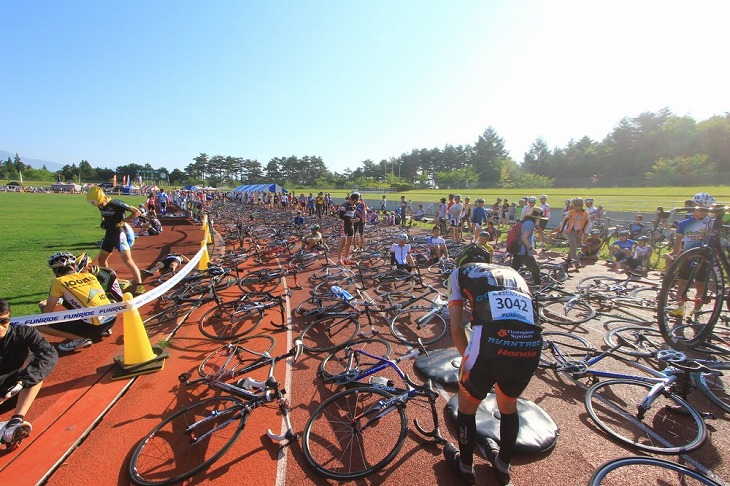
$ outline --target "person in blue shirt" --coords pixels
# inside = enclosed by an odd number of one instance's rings
[[[475,205],[471,212],[471,222],[473,230],[473,237],[472,242],[476,242],[478,239],[481,232],[482,226],[485,225],[488,220],[486,209],[484,207],[485,201],[482,197],[475,200]]]
[[[533,277],[533,283],[539,286],[541,281],[540,270],[534,256],[536,252],[534,240],[534,233],[537,222],[544,218],[542,209],[538,207],[533,207],[528,210],[526,208],[522,219],[521,238],[521,243],[519,253],[514,255],[510,267],[515,270],[519,270],[524,265],[528,267]]]
[[[637,214],[634,221],[629,226],[629,238],[635,240],[640,236],[644,229],[643,216],[639,214]]]
[[[302,215],[302,211],[300,210],[296,210],[295,212],[295,216],[293,220],[295,227],[299,228],[303,227],[305,223],[305,219]]]
[[[637,244],[635,240],[629,238],[631,232],[627,229],[619,230],[619,237],[611,246],[610,253],[613,260],[608,262],[618,264],[618,270],[622,269],[622,262],[628,258],[632,257],[634,249]]]

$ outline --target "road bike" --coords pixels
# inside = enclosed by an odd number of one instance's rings
[[[250,365],[239,369],[233,374],[239,376],[264,367],[269,366],[268,378],[263,382],[248,378],[240,380],[236,383],[227,383],[219,378],[229,375],[227,368],[221,368],[218,373],[190,381],[191,373],[180,374],[179,380],[186,385],[202,383],[229,395],[216,396],[199,401],[175,411],[149,432],[134,448],[129,466],[129,473],[134,483],[142,486],[165,485],[177,483],[189,478],[207,468],[221,457],[239,437],[252,411],[275,401],[284,417],[286,430],[281,436],[267,429],[267,436],[274,441],[295,441],[298,437],[292,430],[289,418],[290,407],[284,390],[274,376],[274,369],[277,362],[292,357],[295,361],[301,353],[301,343],[297,342],[287,353],[274,357],[248,349],[249,353],[260,358]]]

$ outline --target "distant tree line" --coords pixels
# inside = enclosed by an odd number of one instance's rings
[[[492,127],[488,127],[472,145],[446,146],[442,148],[418,149],[376,162],[367,158],[354,170],[330,171],[319,155],[274,157],[264,166],[258,160],[235,156],[199,154],[183,170],[159,168],[169,176],[167,182],[171,185],[197,184],[234,187],[238,185],[274,181],[285,187],[367,187],[406,190],[414,188],[511,188],[580,187],[589,185],[592,177],[597,174],[601,186],[641,187],[646,186],[730,184],[730,112],[698,122],[691,117],[673,115],[668,108],[657,113],[647,112],[632,118],[625,118],[600,142],[585,136],[562,147],[550,148],[542,138],[535,140],[519,162],[509,156],[504,141]],[[21,170],[25,180],[55,180],[58,176],[67,181],[109,181],[116,173],[119,183],[125,174],[135,180],[154,169],[150,164],[130,164],[111,169],[93,168],[88,161],[65,166],[58,172],[30,168],[17,156],[0,165],[0,178],[15,179]]]

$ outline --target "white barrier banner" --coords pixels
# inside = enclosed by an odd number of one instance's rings
[[[169,290],[189,274],[192,270],[197,269],[197,264],[206,248],[202,246],[198,253],[170,279],[152,290],[136,297],[130,301],[119,302],[101,306],[84,308],[24,316],[11,318],[11,325],[23,325],[36,326],[59,323],[74,320],[113,315],[140,307],[158,298]]]

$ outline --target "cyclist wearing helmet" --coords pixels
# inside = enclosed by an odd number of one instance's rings
[[[25,418],[46,377],[51,373],[58,359],[58,354],[48,341],[32,326],[11,326],[11,307],[7,301],[0,298],[0,404],[17,397],[14,406],[14,411],[10,420],[0,422],[0,443],[12,450],[26,437],[30,435],[33,426]]]
[[[589,219],[588,213],[584,210],[582,198],[576,197],[570,202],[571,208],[563,219],[557,233],[564,233],[568,239],[569,251],[567,259],[568,267],[572,262],[575,266],[575,270],[579,270],[581,266],[577,251],[580,244],[582,244],[583,236],[588,229]]]
[[[101,267],[91,264],[91,260],[86,253],[81,253],[76,260],[76,271],[80,273],[85,272],[94,275],[102,286],[110,301],[119,302],[123,301],[123,289],[115,271],[109,268]],[[130,283],[127,280],[127,285]]]
[[[113,249],[117,249],[121,259],[132,275],[133,280],[132,287],[132,293],[137,296],[145,291],[140,272],[132,257],[131,249],[135,238],[133,230],[127,222],[139,217],[140,211],[136,208],[118,200],[107,197],[99,186],[92,186],[87,193],[87,201],[98,208],[102,217],[102,226],[105,230],[105,235],[101,245],[101,250],[98,258],[99,266],[108,267],[108,261]],[[127,212],[131,213],[130,218],[125,218]]]
[[[476,441],[476,426],[475,415],[478,407],[494,384],[497,404],[500,412],[500,445],[488,438],[486,454],[501,484],[509,484],[511,458],[519,430],[517,399],[527,386],[538,364],[542,345],[541,329],[528,286],[522,277],[512,268],[490,264],[490,254],[479,245],[471,244],[466,246],[456,259],[458,267],[451,273],[449,281],[449,310],[452,339],[462,358],[459,382],[457,428],[459,446],[448,443],[444,449],[445,459],[464,482],[474,484],[473,454]],[[469,341],[465,331],[463,319],[464,300],[468,299],[471,307],[473,333]]]
[[[317,224],[313,224],[310,228],[310,234],[302,239],[302,243],[301,250],[305,251],[313,249],[321,244],[323,239],[323,235],[320,231],[320,226]]]
[[[631,232],[627,229],[623,229],[619,231],[619,237],[611,246],[610,252],[614,262],[618,264],[618,268],[619,270],[623,269],[622,262],[633,255],[634,249],[637,243],[635,240],[629,238]],[[608,263],[613,263],[610,259]]]
[[[111,303],[104,289],[95,276],[89,273],[78,273],[76,266],[76,257],[70,252],[61,252],[53,255],[49,258],[48,263],[54,273],[55,278],[51,285],[49,295],[42,308],[43,313],[53,312],[58,302],[63,299],[62,306],[69,310],[100,306]],[[58,345],[58,350],[67,352],[86,347],[91,346],[93,342],[111,334],[111,330],[117,315],[111,315],[38,326],[38,330],[45,334],[69,339],[72,341]]]
[[[676,236],[672,253],[667,257],[669,261],[673,260],[683,251],[700,246],[707,242],[712,225],[712,221],[709,217],[709,210],[715,202],[715,198],[704,192],[699,192],[692,198],[693,210],[692,215],[677,224]],[[689,265],[684,265],[679,271],[678,275],[677,296],[684,296],[689,275],[692,270]],[[706,261],[703,260],[703,264],[697,269],[695,283],[698,296],[704,294],[704,286],[703,282],[706,278]],[[679,317],[685,314],[686,299],[682,297],[680,306],[676,309],[670,311],[668,315]],[[694,307],[688,311],[694,313],[698,312],[702,306],[702,301],[694,301]]]
[[[390,249],[391,259],[391,265],[395,265],[398,269],[405,269],[409,271],[416,265],[410,253],[411,249],[411,246],[408,242],[408,238],[407,234],[403,233],[397,236],[396,242],[392,244]]]

